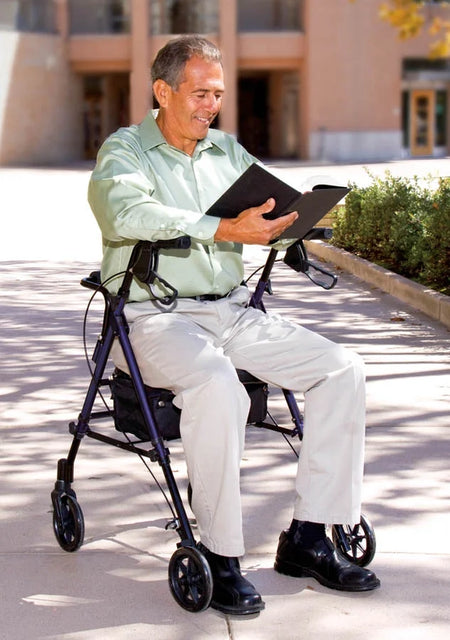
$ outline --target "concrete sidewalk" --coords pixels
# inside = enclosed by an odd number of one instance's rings
[[[184,612],[171,597],[167,580],[167,563],[176,546],[177,534],[164,530],[171,513],[151,477],[136,457],[90,440],[83,441],[77,461],[74,487],[85,516],[86,530],[85,545],[74,555],[61,551],[52,533],[50,494],[55,480],[57,459],[66,455],[71,441],[66,425],[78,415],[89,377],[81,345],[83,314],[90,294],[79,286],[79,278],[97,266],[97,253],[90,231],[96,229],[84,208],[68,232],[64,225],[83,200],[88,171],[82,168],[63,172],[8,170],[8,185],[32,184],[38,210],[17,205],[17,192],[7,191],[6,201],[16,217],[6,223],[0,277],[0,339],[2,351],[0,493],[2,497],[0,551],[2,589],[0,638],[7,640],[95,640],[106,637],[112,640],[254,639],[375,640],[444,640],[450,633],[449,446],[450,371],[449,334],[445,327],[386,294],[342,271],[337,288],[326,293],[282,265],[276,265],[272,284],[277,295],[268,300],[268,306],[359,352],[366,362],[368,381],[368,420],[364,512],[371,519],[377,533],[377,553],[371,566],[383,582],[379,591],[354,595],[327,590],[312,580],[283,577],[272,570],[279,531],[289,523],[296,463],[293,454],[280,435],[249,429],[242,478],[247,553],[241,566],[263,595],[267,609],[258,617],[242,620],[224,617],[210,609],[197,615]],[[172,462],[182,493],[186,488],[186,475],[179,443],[171,444]],[[94,303],[88,325],[90,349],[98,331],[99,307]],[[42,204],[51,180],[59,194],[68,194],[63,207],[54,208],[55,193]],[[267,250],[248,251],[248,272],[262,260]],[[281,418],[284,414],[278,393],[271,394],[273,412]],[[33,228],[35,236],[16,244],[17,230]],[[62,236],[51,235],[56,220]],[[77,242],[63,246],[64,235]],[[24,189],[23,200],[29,201],[29,191]],[[151,467],[160,479],[159,468]]]

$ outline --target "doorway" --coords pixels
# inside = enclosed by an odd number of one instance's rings
[[[238,134],[239,142],[252,154],[261,159],[269,156],[270,149],[269,144],[269,74],[262,72],[254,72],[256,73],[246,75],[239,78],[238,89]]]
[[[239,79],[238,90],[238,123],[239,141],[248,151],[260,159],[279,158],[299,158],[299,81],[298,74],[287,69],[261,71],[257,70],[243,72]]]
[[[117,73],[111,73],[102,75],[87,75],[83,77],[84,89],[84,153],[85,159],[95,159],[99,148],[107,136],[122,126],[129,126],[129,74]]]
[[[431,90],[411,90],[410,115],[410,143],[411,155],[416,156],[428,156],[433,155],[434,143],[434,135],[435,129],[434,125],[435,117],[435,91]]]

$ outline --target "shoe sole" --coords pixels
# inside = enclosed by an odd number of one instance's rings
[[[216,610],[228,615],[243,616],[255,614],[265,609],[265,603],[263,602],[257,605],[243,609],[237,607],[227,606],[211,600],[210,607]]]
[[[377,578],[373,584],[353,587],[341,585],[328,580],[315,571],[295,564],[284,561],[275,561],[274,568],[278,573],[293,577],[303,578],[311,577],[315,579],[322,585],[335,590],[351,592],[359,592],[370,591],[376,589],[380,586],[380,582]]]

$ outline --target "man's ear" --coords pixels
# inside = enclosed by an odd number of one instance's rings
[[[170,86],[162,79],[157,79],[153,84],[153,92],[155,97],[159,104],[163,108],[167,106],[167,102],[170,96],[172,90]]]

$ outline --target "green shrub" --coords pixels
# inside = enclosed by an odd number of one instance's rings
[[[353,184],[349,184],[352,190],[346,197],[345,207],[339,207],[336,211],[335,218],[335,222],[333,226],[333,245],[344,247],[349,251],[357,251],[361,248],[358,239],[358,224],[361,214],[361,202],[364,190],[358,188]]]
[[[450,178],[442,178],[439,182],[439,186],[434,195],[432,206],[433,212],[427,218],[425,222],[425,239],[422,250],[424,263],[422,275],[423,280],[431,286],[450,295]]]
[[[337,210],[332,243],[405,276],[416,280],[446,293],[450,293],[449,269],[450,265],[450,178],[441,179],[437,188],[431,186],[431,176],[424,181],[427,186],[421,186],[417,177],[411,179],[394,177],[387,171],[384,178],[371,177],[373,183],[362,189],[351,183],[352,189],[346,198],[345,206]]]

